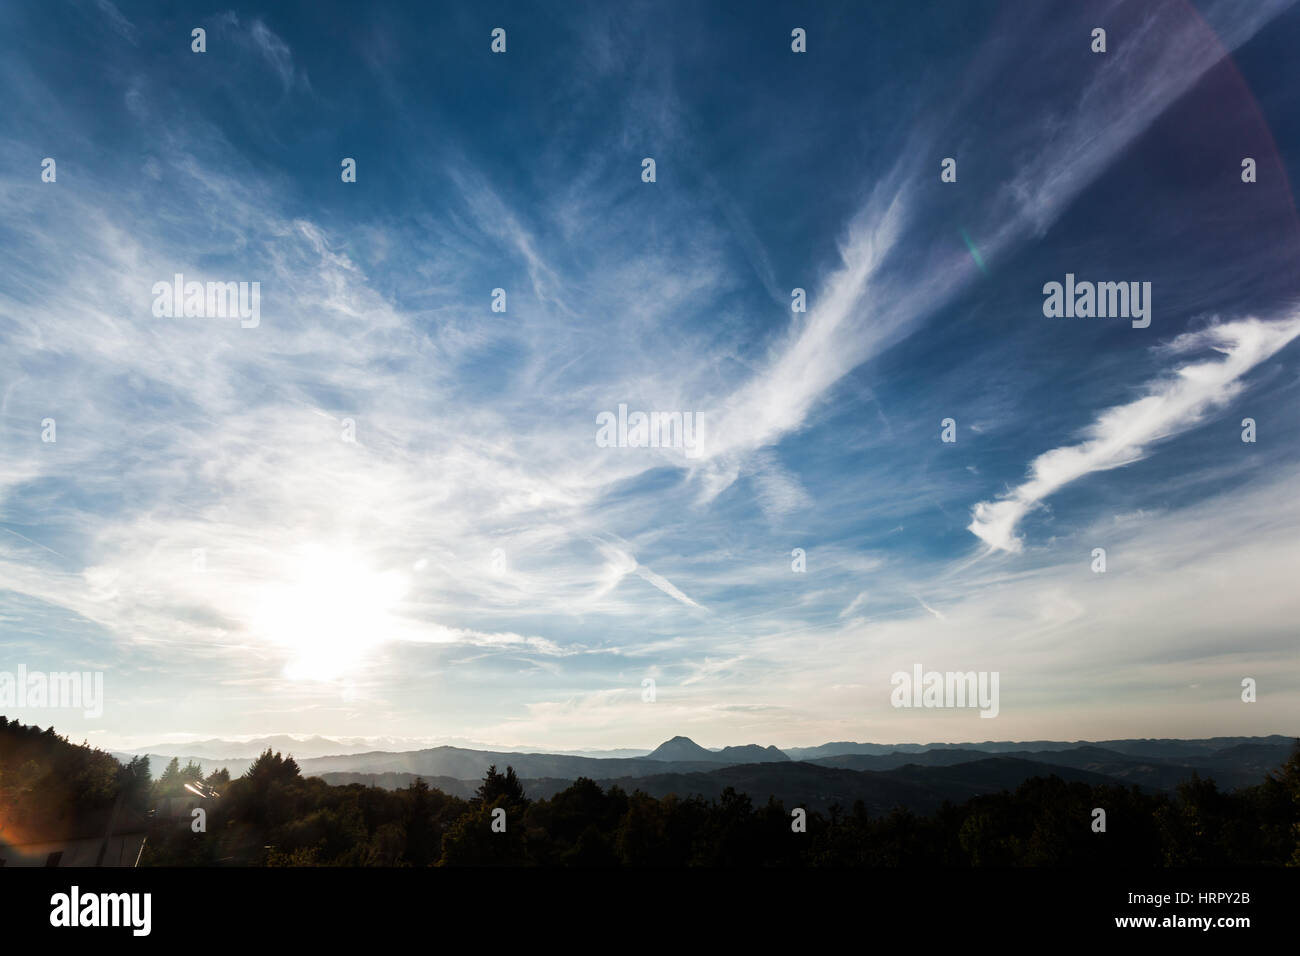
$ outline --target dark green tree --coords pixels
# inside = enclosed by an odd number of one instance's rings
[[[477,800],[489,805],[496,803],[499,798],[505,798],[506,802],[515,805],[523,805],[528,802],[521,784],[511,766],[507,766],[507,773],[503,775],[496,771],[495,765],[491,765],[485,775],[483,781],[476,791]]]
[[[229,785],[231,778],[227,768],[222,767],[212,772],[205,781],[209,787],[217,788],[219,792],[223,788]]]
[[[178,795],[183,792],[183,786],[185,779],[182,774],[178,758],[173,757],[166,766],[163,772],[153,786],[153,795],[155,799],[164,798]]]

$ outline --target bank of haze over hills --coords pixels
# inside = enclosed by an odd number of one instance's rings
[[[650,752],[633,750],[567,753],[467,748],[447,745],[404,750],[363,749],[366,738],[349,738],[346,744],[322,736],[300,739],[280,734],[241,742],[217,740],[145,747],[116,755],[123,758],[146,753],[158,769],[173,757],[199,763],[208,771],[224,767],[233,775],[242,774],[257,755],[268,748],[295,757],[305,774],[414,775],[470,781],[480,779],[489,766],[513,766],[521,778],[571,779],[584,776],[602,780],[715,770],[726,765],[820,763],[859,770],[896,768],[908,763],[949,765],[985,757],[1007,755],[1060,764],[1118,767],[1134,761],[1158,761],[1172,768],[1247,766],[1253,769],[1253,758],[1261,753],[1269,758],[1289,746],[1293,738],[1284,736],[1189,739],[1125,739],[1090,742],[1055,741],[905,744],[834,742],[811,747],[778,748],[753,744],[707,749],[685,736],[673,736]]]
[[[351,773],[356,774],[400,773],[470,780],[479,779],[490,765],[512,766],[520,776],[569,779],[585,776],[596,778],[650,774],[669,770],[680,771],[707,770],[723,765],[790,761],[788,756],[775,747],[754,745],[732,746],[710,751],[686,737],[674,737],[652,751],[606,751],[595,757],[589,753],[565,753],[475,749],[447,745],[403,751],[350,749],[330,754],[320,738],[309,738],[301,749],[292,737],[264,737],[242,743],[243,753],[226,741],[147,746],[119,756],[147,754],[152,762],[167,761],[173,757],[198,763],[208,769],[224,767],[234,775],[244,772],[260,751],[271,749],[294,757],[305,774]]]
[[[169,756],[201,758],[208,761],[246,758],[250,759],[268,749],[299,759],[380,752],[399,753],[428,749],[439,746],[491,752],[550,753],[563,755],[597,757],[638,757],[648,754],[649,748],[550,749],[537,747],[517,746],[502,747],[467,738],[441,737],[426,737],[422,738],[381,736],[331,737],[312,735],[273,734],[246,738],[215,738],[151,744],[143,747],[120,748],[122,752],[134,754],[159,754]]]
[[[1286,760],[1297,741],[1290,736],[1200,738],[1196,739],[1127,739],[1090,742],[1051,741],[912,744],[835,743],[786,750],[754,744],[709,749],[684,736],[674,736],[651,751],[628,757],[470,749],[444,746],[397,752],[375,750],[310,757],[294,755],[304,775],[321,777],[328,784],[402,789],[421,777],[429,786],[462,798],[471,798],[489,767],[513,767],[529,797],[546,799],[585,776],[602,787],[661,796],[717,798],[729,787],[761,804],[771,796],[788,805],[823,810],[835,803],[848,807],[860,799],[873,814],[899,807],[929,814],[944,800],[959,802],[972,796],[1013,790],[1034,777],[1056,777],[1067,782],[1139,787],[1147,791],[1171,793],[1194,774],[1214,781],[1222,792],[1255,785]],[[177,752],[176,757],[201,763],[206,773],[224,767],[236,777],[246,771],[254,756],[216,760]],[[172,757],[146,747],[154,774]],[[311,747],[329,746],[323,738],[312,738]],[[285,742],[285,738],[262,738],[254,743]]]

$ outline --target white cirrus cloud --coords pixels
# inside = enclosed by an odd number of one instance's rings
[[[1178,336],[1163,350],[1176,355],[1208,347],[1223,354],[1225,358],[1182,365],[1170,376],[1148,384],[1143,398],[1102,411],[1085,431],[1083,441],[1045,451],[1030,462],[1028,479],[998,501],[976,503],[968,529],[994,550],[1020,552],[1024,542],[1015,533],[1020,521],[1060,488],[1091,473],[1121,467],[1145,458],[1154,444],[1189,430],[1204,420],[1209,412],[1226,404],[1244,389],[1243,376],[1300,335],[1300,316],[1272,322],[1245,319]]]

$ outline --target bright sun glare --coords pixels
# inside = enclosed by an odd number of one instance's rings
[[[289,579],[267,587],[252,620],[255,633],[288,653],[285,675],[288,679],[330,681],[346,675],[361,663],[369,650],[393,636],[396,629],[393,612],[409,588],[409,576],[398,572],[377,572],[361,558],[345,550],[311,548],[295,561],[295,572]]]

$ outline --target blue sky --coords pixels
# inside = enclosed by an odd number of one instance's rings
[[[1296,416],[1300,233],[1291,188],[1300,136],[1293,62],[1300,18],[1292,3],[868,4],[274,4],[228,8],[100,2],[7,5],[0,14],[0,670],[104,671],[104,717],[36,710],[16,716],[109,747],[173,738],[292,733],[563,748],[649,746],[680,732],[708,745],[1286,733],[1300,715],[1296,645],[1300,445]],[[918,663],[928,670],[1000,672],[1001,712],[892,709],[890,675]],[[1152,283],[1152,322],[1043,316],[1043,285],[1065,278]],[[261,283],[260,321],[154,316],[152,287],[173,277]],[[596,417],[619,408],[699,414],[702,449],[598,447]],[[1092,28],[1107,28],[1107,52],[1090,51]],[[1258,182],[1241,182],[1241,158],[1256,159]],[[1244,677],[1258,680],[1258,702],[1240,701]],[[807,53],[790,51],[792,28],[807,30]],[[957,159],[957,182],[940,181],[943,158]],[[206,29],[207,52],[190,51],[192,28]],[[1258,441],[1241,442],[1242,418],[1256,419]],[[506,53],[489,50],[494,27],[507,30]],[[793,288],[807,290],[807,313],[791,312]],[[342,158],[356,159],[357,182],[341,181]]]

